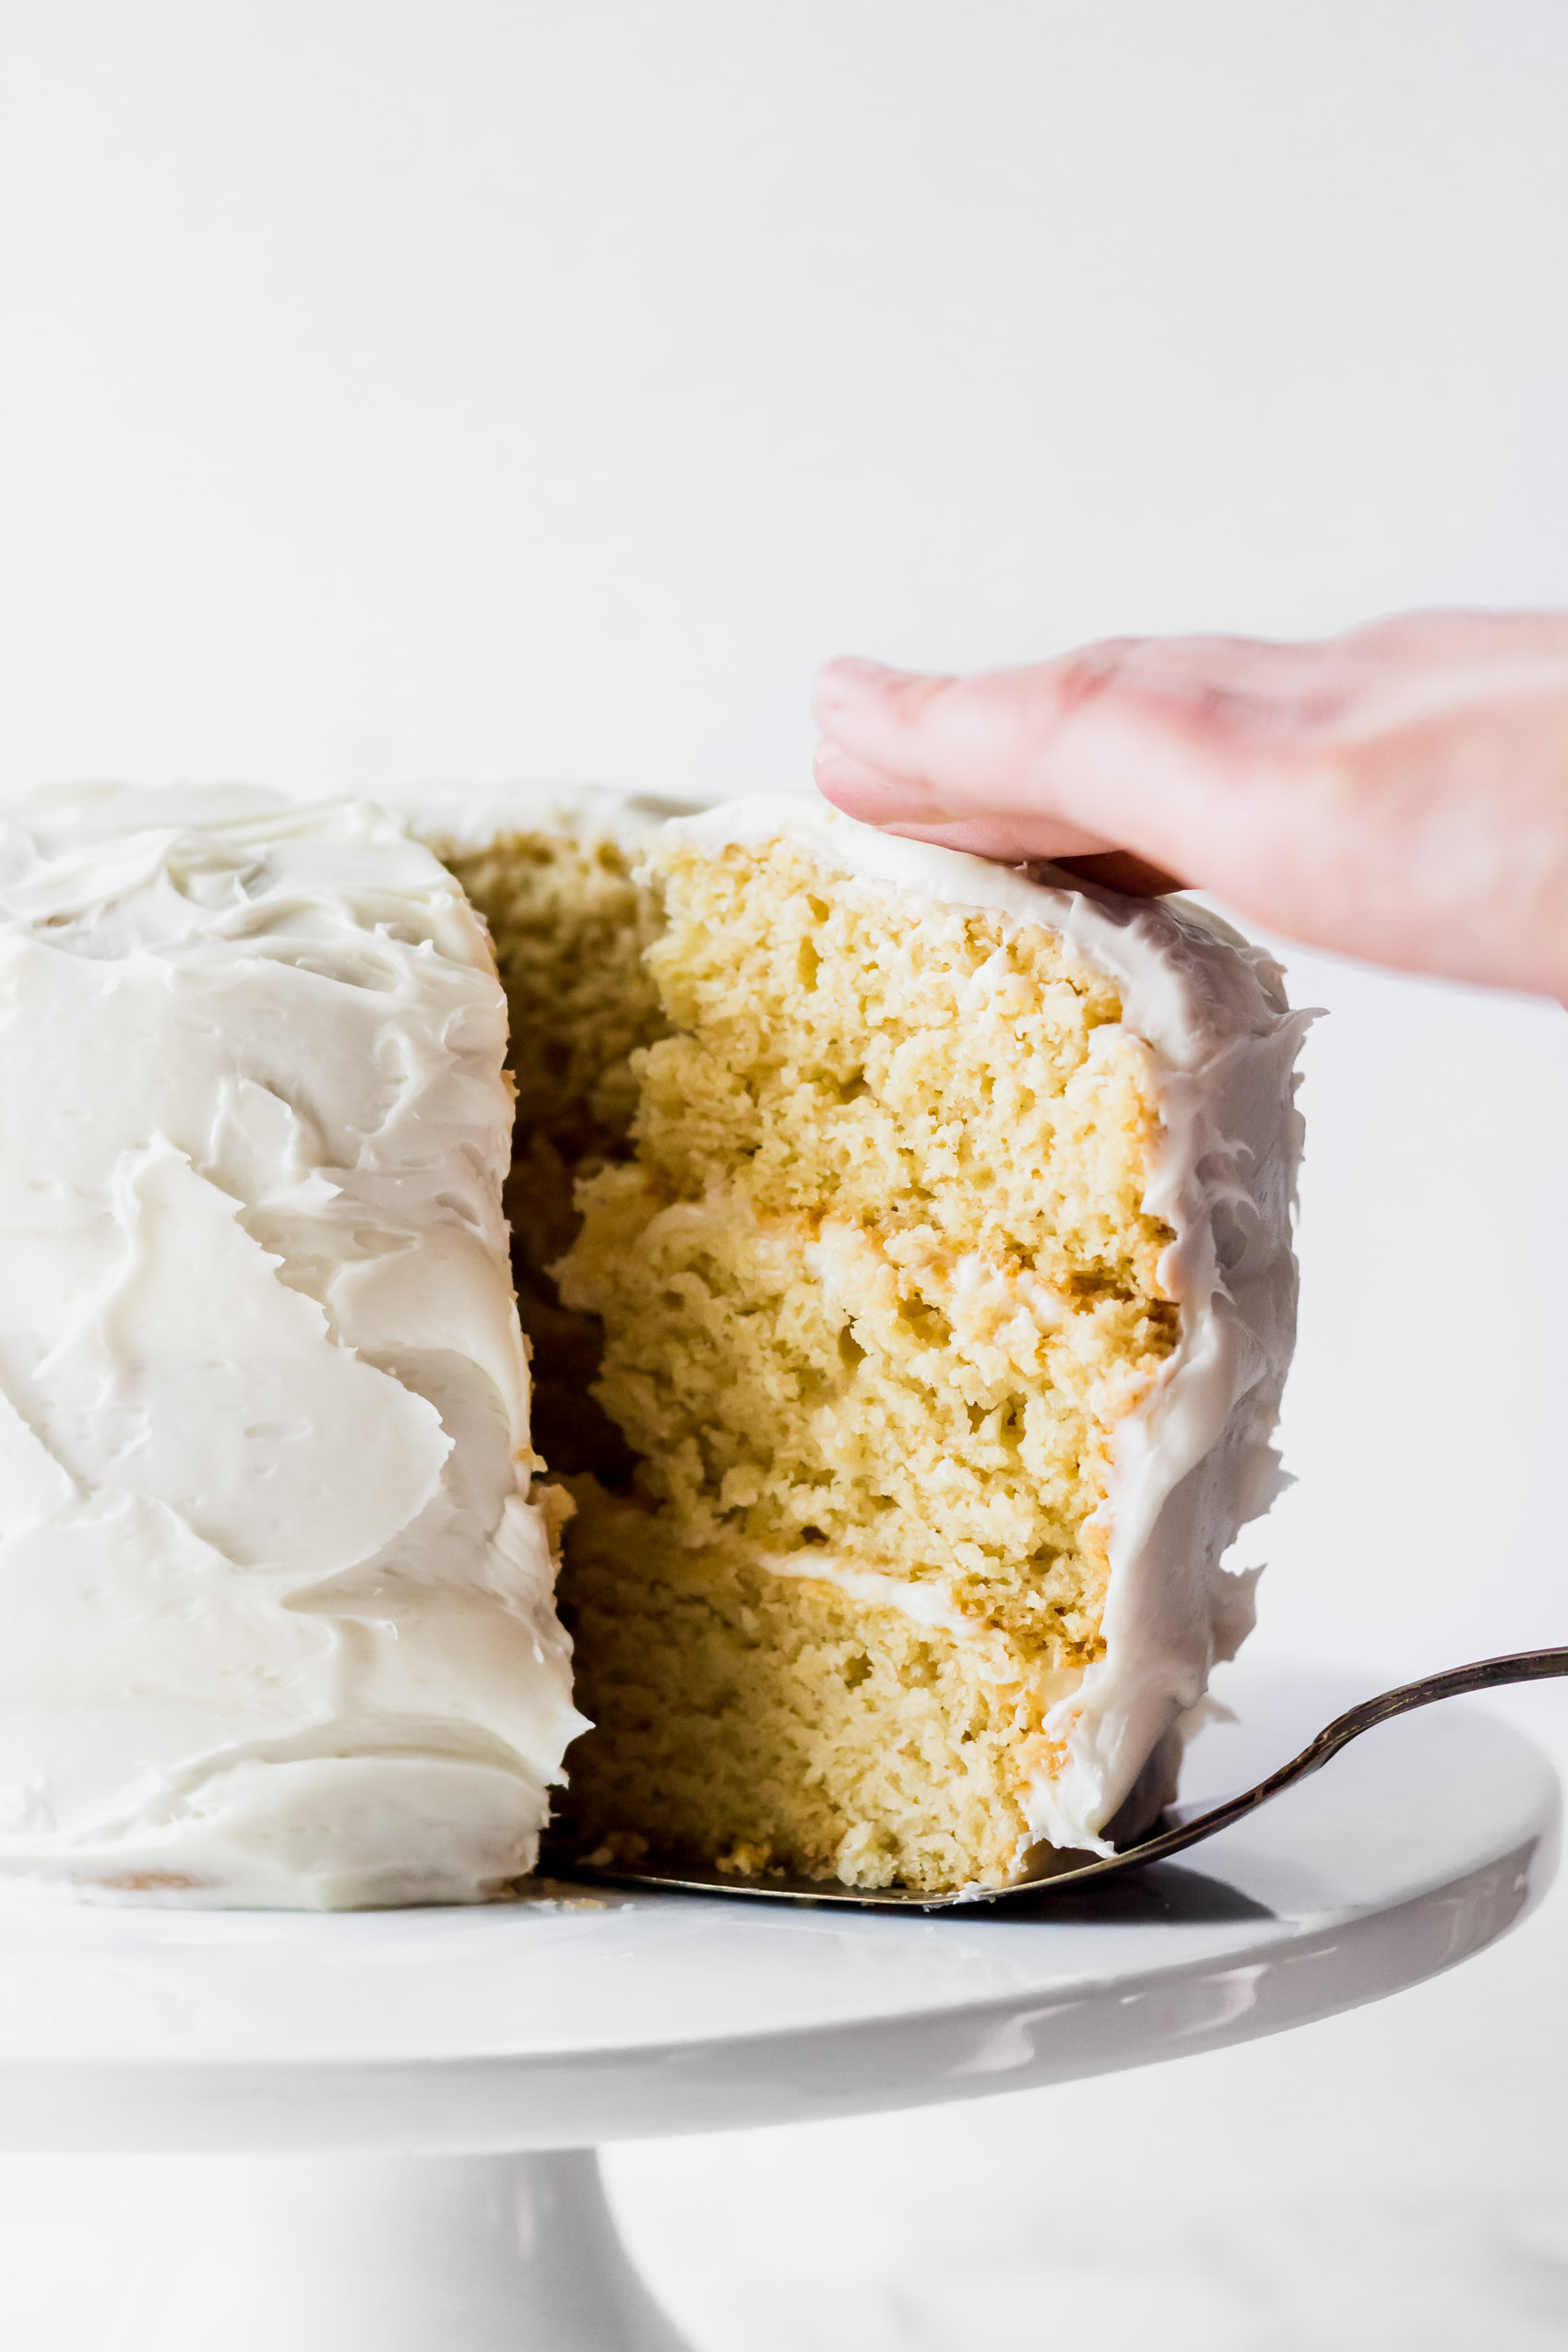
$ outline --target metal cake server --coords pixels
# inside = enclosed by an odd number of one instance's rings
[[[564,1841],[546,1840],[539,1869],[554,1878],[793,1903],[934,1910],[1002,1902],[1023,1895],[1038,1898],[1115,1878],[1184,1851],[1229,1826],[1320,1768],[1364,1731],[1441,1700],[1509,1684],[1568,1675],[1568,1647],[1509,1655],[1435,1673],[1360,1703],[1334,1719],[1298,1754],[1251,1788],[1200,1807],[1177,1805],[1168,1809],[1151,1833],[1108,1857],[1055,1853],[1042,1872],[1013,1885],[936,1895],[901,1888],[866,1889],[782,1874],[749,1875],[708,1867],[591,1862]]]

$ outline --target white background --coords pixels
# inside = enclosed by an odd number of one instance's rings
[[[1021,658],[1101,632],[1196,627],[1304,634],[1424,602],[1568,603],[1568,12],[1558,0],[0,0],[0,787],[88,776],[346,785],[552,776],[735,790],[804,780],[810,671],[838,649],[954,666]],[[623,2152],[612,2162],[628,2231],[700,2349],[965,2352],[1091,2334],[1100,2351],[1528,2352],[1568,2342],[1568,2149],[1562,2143],[1568,1899],[1504,1947],[1438,1986],[1282,2041],[1072,2089],[903,2119]],[[1560,1011],[1289,955],[1298,998],[1332,1008],[1308,1047],[1303,1332],[1285,1442],[1299,1483],[1245,1556],[1268,1555],[1258,1653],[1379,1680],[1568,1633],[1563,1514],[1568,1022]],[[6,2352],[114,2351],[137,2188],[121,2168],[90,2169],[105,2257],[95,2276],[62,2275],[43,2230],[58,2166],[4,2168]],[[1511,1707],[1568,1754],[1568,1713],[1539,1692]]]

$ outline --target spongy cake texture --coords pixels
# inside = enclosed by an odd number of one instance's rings
[[[598,1727],[571,1751],[568,1820],[590,1842],[849,1881],[935,1889],[1008,1879],[1028,1843],[1028,1788],[1051,1763],[1045,1716],[1101,1653],[1115,1431],[1149,1396],[1180,1337],[1179,1310],[1160,1279],[1170,1230],[1143,1206],[1161,1132],[1156,1072],[1111,980],[1049,927],[910,896],[825,864],[787,838],[712,848],[668,837],[638,881],[629,854],[588,826],[515,835],[451,861],[492,927],[511,1004],[520,1106],[512,1202],[536,1364],[536,1441],[576,1497],[560,1595],[575,1638],[577,1702]]]
[[[638,1094],[632,1051],[665,1031],[658,991],[643,959],[659,929],[658,904],[631,876],[626,848],[608,834],[557,826],[548,830],[509,831],[468,847],[442,839],[445,861],[488,921],[508,1003],[508,1063],[517,1096],[513,1161],[503,1196],[512,1229],[512,1261],[521,1318],[534,1354],[533,1441],[554,1471],[570,1472],[617,1456],[614,1435],[589,1393],[600,1360],[598,1324],[563,1309],[549,1266],[568,1248],[580,1223],[572,1198],[576,1177],[625,1154]]]

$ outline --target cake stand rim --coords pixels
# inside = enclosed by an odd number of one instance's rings
[[[1002,2093],[1170,2060],[1300,2025],[1408,1988],[1471,1956],[1519,1923],[1548,1891],[1555,1871],[1562,1797],[1552,1763],[1535,1740],[1493,1715],[1488,1723],[1521,1770],[1509,1817],[1447,1872],[1395,1900],[1318,1916],[1235,1946],[1051,1985],[1023,1985],[981,1999],[715,2036],[522,2052],[0,2060],[0,2148],[19,2151],[449,2154],[542,2149],[812,2120]],[[1180,1930],[1151,1926],[1169,1952]]]

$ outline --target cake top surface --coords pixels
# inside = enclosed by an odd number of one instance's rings
[[[246,788],[153,789],[93,787],[41,791],[0,805],[0,923],[56,948],[101,959],[190,949],[220,961],[226,948],[287,959],[289,941],[365,939],[368,956],[378,924],[411,938],[410,925],[445,956],[484,972],[492,968],[483,933],[451,878],[425,845],[410,837],[402,820],[368,801],[345,799],[308,803]]]

